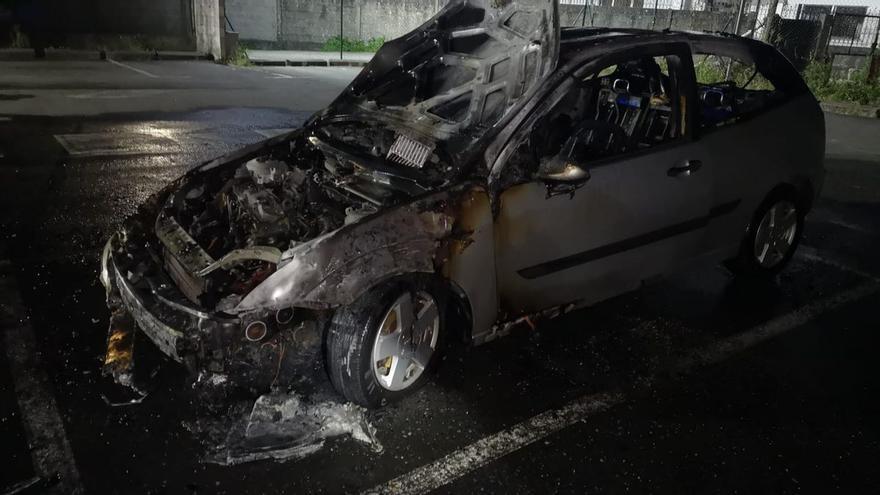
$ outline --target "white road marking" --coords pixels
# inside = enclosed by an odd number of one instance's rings
[[[269,76],[270,79],[306,79],[303,77],[299,77],[287,74],[284,74],[276,72],[268,71],[270,75]]]
[[[80,477],[52,391],[51,386],[40,359],[32,329],[24,312],[24,307],[10,271],[9,261],[0,261],[0,321],[5,328],[3,345],[14,383],[14,388],[28,443],[35,473],[46,481],[58,479],[58,483],[47,489],[45,493],[83,493]]]
[[[299,73],[298,68],[281,66],[279,67],[251,67],[249,69],[264,73],[268,79],[313,79],[313,77]]]
[[[291,132],[295,129],[292,128],[275,128],[271,129],[259,129],[253,130],[257,133],[267,138],[270,138]]]
[[[65,96],[69,98],[80,99],[123,99],[153,97],[168,93],[172,90],[160,89],[133,89],[131,90],[107,90],[89,91],[77,93],[66,94]]]
[[[815,319],[825,313],[880,292],[880,282],[874,278],[855,287],[831,296],[815,300],[790,312],[767,321],[747,331],[716,342],[702,349],[696,350],[677,364],[676,370],[684,372],[696,367],[723,361],[754,346],[798,328]]]
[[[181,151],[178,142],[160,129],[154,129],[149,132],[131,132],[123,134],[105,133],[62,134],[53,136],[61,144],[70,156],[80,157],[141,155],[174,153]]]
[[[138,73],[151,78],[160,78],[160,77],[145,70],[139,69],[130,65],[126,64],[107,58],[107,61],[113,64],[118,66]]]
[[[547,411],[502,431],[481,439],[445,456],[365,492],[371,494],[423,494],[444,486],[498,459],[603,411],[629,400],[624,394],[616,392],[581,397],[557,410]],[[869,281],[833,296],[816,300],[789,313],[780,316],[742,333],[717,342],[691,353],[674,368],[683,373],[696,367],[723,361],[749,348],[802,326],[824,313],[877,293],[880,289],[880,282],[872,277]]]
[[[477,441],[444,457],[392,480],[365,493],[419,494],[428,492],[448,484],[465,475],[504,456],[542,439],[592,415],[602,412],[625,401],[625,397],[618,393],[585,396],[569,403],[560,409],[547,411],[499,432]]]
[[[817,249],[810,246],[800,245],[797,251],[797,256],[803,259],[824,264],[835,268],[845,272],[849,272],[869,280],[880,281],[880,278],[864,271],[853,267],[839,260],[831,255],[823,254]]]

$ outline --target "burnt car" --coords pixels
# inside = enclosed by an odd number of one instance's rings
[[[808,213],[823,181],[824,121],[818,103],[790,63],[773,46],[726,34],[594,28],[561,28],[555,0],[454,0],[422,27],[385,45],[339,98],[297,130],[197,167],[154,196],[106,245],[101,275],[115,318],[130,318],[163,353],[198,373],[277,384],[280,369],[296,370],[291,376],[326,373],[339,392],[357,404],[376,406],[407,393],[424,380],[444,341],[486,342],[506,332],[515,321],[587,305],[636,288],[644,281],[698,263],[726,263],[737,276],[772,277],[791,259]],[[125,371],[129,337],[112,330],[106,365]]]

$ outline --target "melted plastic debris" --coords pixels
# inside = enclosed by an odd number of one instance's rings
[[[227,384],[228,380],[228,376],[224,374],[207,372],[201,371],[198,376],[196,381],[193,385],[194,389],[197,385],[197,383],[217,387]]]
[[[375,435],[376,430],[366,419],[364,409],[349,403],[344,404],[331,400],[307,400],[294,393],[277,393],[260,396],[255,402],[248,416],[231,428],[225,442],[207,462],[225,465],[233,465],[267,459],[284,460],[301,459],[322,449],[325,439],[345,435],[366,444],[377,454],[384,450]]]

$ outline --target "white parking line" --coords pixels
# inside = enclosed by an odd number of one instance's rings
[[[484,438],[453,452],[438,460],[425,465],[365,492],[372,494],[423,494],[444,486],[504,456],[560,431],[578,422],[628,400],[624,394],[613,392],[579,398],[557,410],[547,411],[507,429]],[[674,368],[683,373],[695,367],[723,361],[753,346],[797,328],[825,313],[874,294],[880,291],[880,282],[873,278],[854,288],[826,298],[816,300],[791,312],[768,321],[747,331],[693,352]]]
[[[797,256],[804,259],[824,264],[833,267],[842,271],[849,272],[864,278],[878,281],[880,279],[874,275],[853,267],[841,261],[832,255],[824,254],[814,247],[803,245],[799,245],[797,252]]]
[[[161,77],[147,71],[140,69],[134,67],[108,58],[107,61],[113,64],[118,66],[138,73],[151,78],[159,78]]]
[[[70,156],[79,157],[112,156],[141,155],[166,154],[180,152],[180,146],[178,142],[160,129],[154,129],[149,132],[131,132],[123,134],[103,133],[60,134],[54,136],[56,140]]]
[[[35,473],[42,479],[50,482],[57,479],[58,483],[48,488],[45,493],[79,494],[83,492],[79,474],[49,382],[40,359],[32,328],[28,322],[20,296],[9,271],[9,262],[0,260],[0,320],[5,328],[3,344],[14,383],[14,388],[28,443]]]
[[[274,128],[270,129],[255,129],[254,131],[259,134],[267,138],[272,138],[284,134],[292,132],[295,129],[291,128]]]
[[[365,493],[419,494],[429,492],[452,482],[466,474],[574,424],[590,416],[604,411],[623,402],[626,398],[620,393],[611,393],[586,396],[571,402],[560,409],[544,412],[502,431],[479,440],[440,459],[392,480]]]

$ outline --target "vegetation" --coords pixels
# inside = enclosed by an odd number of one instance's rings
[[[226,58],[225,63],[229,65],[240,66],[248,66],[252,65],[252,64],[249,58],[248,51],[246,47],[240,44],[239,43],[236,47],[234,52],[228,55],[227,60]]]
[[[880,81],[869,82],[867,77],[868,72],[866,67],[853,72],[849,78],[837,78],[832,70],[831,64],[813,61],[805,70],[803,74],[805,81],[818,99],[826,101],[858,103],[864,105],[880,105]]]
[[[753,90],[770,90],[774,89],[772,84],[756,71],[754,65],[746,64],[735,59],[710,55],[698,55],[693,58],[697,82],[704,84],[711,84],[728,80],[734,82],[738,88]]]
[[[376,52],[385,42],[384,37],[372,38],[366,41],[360,40],[354,40],[338,36],[335,36],[326,41],[322,47],[322,51],[328,51],[337,52],[341,50],[349,52]]]
[[[30,48],[30,42],[28,36],[24,33],[20,31],[19,26],[16,25],[12,27],[10,42],[9,48]]]

